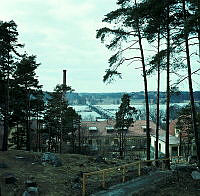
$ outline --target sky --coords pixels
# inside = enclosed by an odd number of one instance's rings
[[[103,77],[105,70],[109,67],[108,60],[112,53],[100,41],[96,39],[96,30],[106,25],[101,22],[105,14],[116,9],[116,0],[1,0],[0,13],[0,20],[5,21],[14,20],[18,26],[19,38],[19,42],[25,44],[24,50],[30,55],[37,55],[37,62],[41,64],[36,72],[41,85],[43,85],[43,90],[52,91],[56,85],[62,83],[63,68],[67,70],[67,84],[73,88],[77,92],[123,92],[144,91],[143,85],[142,70],[134,68],[142,66],[138,63],[120,68],[120,72],[122,72],[122,79],[117,79],[110,84],[103,83]],[[156,76],[149,77],[149,90],[156,90]],[[165,83],[166,79],[163,73],[161,81],[161,90],[166,91]],[[180,90],[188,90],[187,83],[185,80],[180,86]],[[197,81],[194,85],[194,90],[200,90],[200,86]]]

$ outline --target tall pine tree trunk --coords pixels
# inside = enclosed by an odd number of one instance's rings
[[[149,110],[149,106],[148,93],[147,80],[146,69],[144,57],[144,53],[142,43],[142,37],[140,32],[139,23],[138,21],[137,24],[137,31],[138,35],[139,45],[141,56],[142,65],[143,73],[144,85],[145,95],[145,99],[146,115],[146,130],[147,146],[147,160],[150,160],[150,146],[151,142],[150,133],[150,128],[149,115],[150,117]]]
[[[29,151],[30,151],[30,141],[31,143],[30,138],[30,92],[27,88],[26,86],[27,97],[26,95],[26,102],[27,100],[26,107],[26,150]]]
[[[157,68],[157,107],[156,122],[156,138],[155,153],[155,159],[158,159],[159,155],[158,143],[159,139],[159,132],[160,118],[160,114],[159,116],[160,112],[159,110],[160,102],[160,57],[158,57]],[[160,30],[159,28],[158,35],[158,55],[160,52]],[[156,162],[156,166],[158,166],[158,162]]]
[[[141,37],[139,28],[138,27],[139,37],[139,42],[141,54],[142,61],[143,73],[144,85],[145,95],[145,99],[146,115],[146,129],[147,145],[147,160],[150,160],[150,144],[151,140],[150,135],[150,130],[149,115],[150,115],[149,112],[149,106],[148,93],[147,80],[145,64],[144,59],[144,55],[143,50]]]
[[[10,55],[8,51],[7,67],[7,76],[5,78],[6,81],[5,86],[5,108],[4,125],[4,131],[3,138],[2,151],[7,151],[8,149],[8,141],[9,125],[9,111],[10,107],[9,109],[10,98],[9,94],[10,80],[10,64],[9,66]]]
[[[186,48],[187,67],[188,69],[188,81],[189,85],[190,99],[191,105],[192,123],[192,127],[194,132],[195,138],[196,148],[198,161],[198,165],[200,165],[200,152],[199,137],[197,124],[197,120],[195,106],[193,91],[192,78],[192,74],[190,60],[190,54],[189,50],[188,35],[186,28],[184,31],[185,44]],[[186,13],[185,4],[185,0],[183,0],[183,5],[184,21],[186,21]]]
[[[170,13],[169,5],[169,1],[167,1],[167,19],[166,17],[167,23],[167,27],[166,25],[167,31],[167,62],[166,66],[167,74],[167,87],[166,104],[166,135],[165,152],[166,158],[169,158],[169,127],[170,115],[169,111],[170,101],[170,38],[169,19],[169,11]],[[170,167],[170,160],[166,161],[166,166],[169,170]]]
[[[16,134],[17,142],[16,147],[18,151],[20,149],[19,138],[19,123],[17,121],[17,136]]]
[[[198,26],[198,33],[199,47],[199,59],[200,57],[200,0],[197,0],[198,10],[197,11],[199,15],[198,16],[197,22]]]

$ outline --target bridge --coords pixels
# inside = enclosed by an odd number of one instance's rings
[[[108,110],[104,109],[103,108],[99,106],[95,106],[90,104],[88,104],[88,107],[93,111],[94,111],[99,114],[102,118],[107,119],[114,119],[115,117],[115,115]]]

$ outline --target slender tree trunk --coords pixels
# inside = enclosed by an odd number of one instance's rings
[[[184,36],[185,36],[186,54],[187,59],[188,77],[189,88],[190,96],[191,109],[192,119],[192,127],[194,132],[195,138],[196,149],[198,161],[198,165],[200,165],[200,151],[199,136],[198,132],[197,121],[195,105],[193,91],[192,78],[192,74],[190,60],[189,44],[188,41],[188,34],[185,30]],[[184,19],[186,22],[186,13],[185,4],[185,0],[183,0],[183,7]]]
[[[18,151],[20,149],[19,138],[19,125],[17,121],[17,136],[16,134],[17,140],[17,147],[16,147]]]
[[[39,125],[38,118],[39,120],[38,115],[38,108],[37,106],[36,117],[36,152],[38,152],[38,147],[39,149],[38,145],[39,147]]]
[[[159,57],[157,64],[158,62],[157,67],[157,108],[156,123],[156,138],[155,153],[155,159],[158,159],[159,155],[158,148],[159,136],[159,132],[160,118],[160,114],[159,116],[160,112],[159,110],[160,100],[160,59]],[[158,55],[160,52],[160,30],[159,28],[158,37]],[[157,161],[156,164],[157,168],[159,166]]]
[[[40,130],[41,128],[39,123],[39,130],[38,137],[38,141],[39,143],[38,144],[39,152],[41,152],[41,135]]]
[[[197,21],[198,27],[198,33],[199,47],[199,59],[200,57],[200,14],[199,14]],[[198,8],[197,12],[199,12],[200,13],[200,4],[200,0],[197,1]]]
[[[9,125],[9,111],[10,107],[9,109],[10,98],[9,94],[10,80],[10,71],[9,58],[10,60],[9,56],[9,52],[8,54],[8,58],[7,69],[7,75],[5,87],[5,95],[6,93],[5,98],[6,96],[5,101],[5,109],[4,126],[4,133],[3,138],[2,151],[7,151],[8,149],[8,141]]]
[[[26,100],[27,98],[26,109],[26,150],[29,151],[30,151],[30,121],[29,123],[30,114],[29,109],[30,111],[30,91],[26,88],[27,95],[26,98],[27,96]]]
[[[150,160],[150,145],[151,141],[150,134],[150,130],[149,115],[150,115],[149,112],[149,107],[148,92],[147,81],[146,70],[144,58],[144,55],[142,43],[142,39],[140,31],[139,24],[137,24],[137,28],[139,41],[139,45],[141,54],[142,65],[143,71],[144,87],[145,93],[145,99],[146,115],[146,129],[147,145],[147,160]]]
[[[81,152],[81,141],[80,128],[80,120],[78,123],[78,139],[79,151],[79,155]]]
[[[137,21],[136,27],[137,29],[139,45],[141,56],[142,65],[143,73],[144,85],[145,95],[145,99],[146,115],[146,129],[147,145],[147,160],[150,160],[150,147],[151,143],[150,132],[150,117],[149,106],[148,93],[147,78],[145,62],[144,55],[143,47],[142,42],[142,38],[139,25],[139,21]],[[137,4],[136,0],[135,0],[135,4],[137,7]]]
[[[169,127],[170,115],[169,111],[170,103],[170,37],[169,20],[169,11],[170,13],[169,6],[169,1],[167,1],[168,5],[167,6],[167,37],[167,68],[167,86],[166,109],[166,141],[165,152],[166,158],[169,158]],[[169,170],[170,168],[170,161],[166,161],[166,166]]]

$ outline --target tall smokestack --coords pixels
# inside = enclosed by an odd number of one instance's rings
[[[66,85],[66,70],[63,70],[63,85]]]

